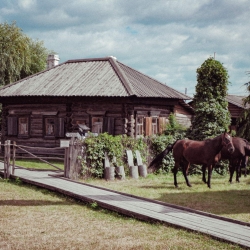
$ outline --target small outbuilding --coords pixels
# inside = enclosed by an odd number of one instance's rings
[[[243,99],[247,96],[231,95],[227,95],[226,99],[228,102],[228,109],[231,115],[231,127],[233,130],[237,130],[237,120],[242,114],[245,109],[249,109],[250,107],[250,106],[248,103],[245,107],[243,101]]]
[[[133,137],[156,134],[162,131],[170,113],[176,113],[179,120],[188,127],[193,113],[192,108],[184,101],[192,98],[148,76],[120,62],[114,57],[70,60],[11,84],[0,89],[0,101],[2,105],[2,142],[8,139],[15,141],[19,144],[37,147],[58,147],[61,139],[66,137],[66,133],[77,131],[80,124],[87,131],[95,133],[107,132],[112,135],[124,134]]]

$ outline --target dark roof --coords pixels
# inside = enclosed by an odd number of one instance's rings
[[[239,107],[244,109],[249,108],[250,108],[250,106],[248,103],[245,107],[243,103],[243,98],[247,97],[245,96],[231,95],[227,95],[226,99],[228,102],[229,103],[233,104]]]
[[[181,93],[154,79],[117,61],[114,57],[108,57],[104,58],[99,58],[75,60],[70,60],[52,68],[38,73],[4,87],[0,89],[0,97],[29,96],[84,96],[89,97],[93,96],[112,97],[126,97],[130,96],[143,97],[166,98],[170,98],[186,100],[191,99],[191,97]]]

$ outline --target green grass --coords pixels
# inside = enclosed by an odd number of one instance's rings
[[[72,199],[52,192],[47,190],[23,184],[19,181],[7,181],[0,178],[0,185],[1,195],[0,204],[1,208],[0,219],[1,224],[0,231],[0,249],[28,249],[91,249],[95,250],[104,249],[127,249],[141,250],[154,249],[160,250],[173,249],[206,249],[210,250],[231,249],[242,249],[238,246],[218,241],[206,235],[192,232],[170,226],[157,223],[148,223],[137,220],[133,218],[125,217],[113,212],[102,209],[94,204],[85,204]],[[148,178],[136,181],[104,182],[109,186],[113,184],[125,187],[125,191],[129,189],[128,184],[136,183],[137,189],[152,189],[160,190],[164,187],[165,194],[169,187],[165,188],[166,182],[165,178],[161,179],[161,184],[158,189],[158,178],[150,176]],[[175,195],[181,194],[183,190],[176,190]],[[151,184],[146,184],[149,180]]]
[[[57,169],[52,166],[39,160],[34,159],[34,160],[31,159],[27,160],[23,159],[19,159],[15,161],[15,165],[27,168],[38,169],[42,169],[55,170]],[[49,161],[48,162],[63,170],[64,169],[64,165],[63,161],[47,160],[45,161]]]
[[[161,201],[182,206],[215,214],[226,217],[243,221],[250,223],[250,176],[240,178],[241,182],[236,184],[235,179],[231,185],[228,181],[230,176],[221,176],[213,172],[211,184],[213,188],[209,189],[202,181],[200,176],[188,176],[192,185],[191,188],[187,186],[181,172],[178,176],[179,187],[175,189],[173,182],[173,174],[163,175],[157,175],[151,174],[144,178],[134,179],[128,178],[125,180],[105,181],[104,179],[91,179],[87,180],[87,183],[126,193]]]

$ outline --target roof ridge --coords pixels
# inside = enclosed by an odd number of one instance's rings
[[[116,59],[113,58],[115,57],[108,57],[109,61],[120,79],[126,90],[129,95],[135,95],[135,93],[132,86],[129,81],[125,74],[124,74],[122,69],[120,68],[119,64],[118,64]]]
[[[93,58],[77,59],[73,59],[65,61],[63,64],[70,63],[83,62],[98,61],[107,61],[112,57],[101,57],[99,58]]]

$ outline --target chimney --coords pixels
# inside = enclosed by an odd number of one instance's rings
[[[58,65],[59,63],[59,56],[54,54],[50,54],[49,56],[48,54],[47,63],[47,69],[49,69],[54,67]]]

